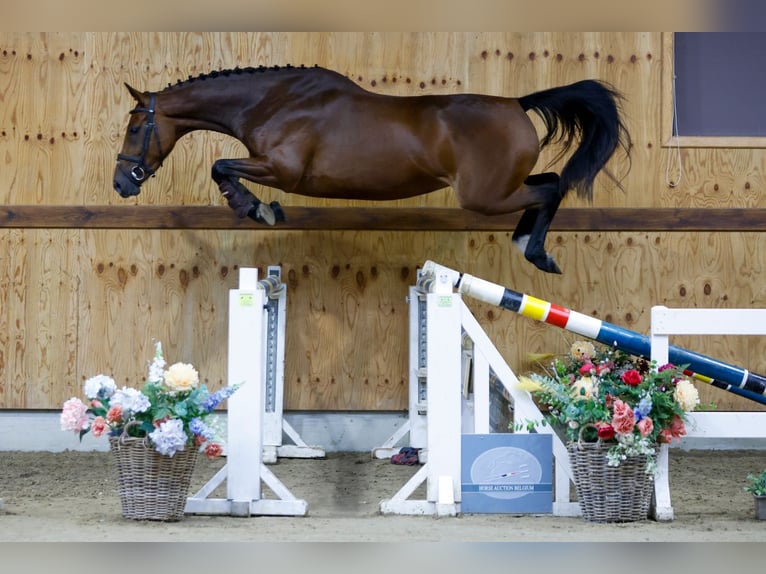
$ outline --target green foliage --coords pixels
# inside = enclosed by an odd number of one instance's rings
[[[751,493],[756,496],[766,496],[766,470],[762,470],[760,474],[756,475],[751,473],[746,476],[747,480],[751,482],[748,486],[744,487],[744,490]]]

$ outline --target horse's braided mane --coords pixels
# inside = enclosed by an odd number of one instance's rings
[[[273,72],[277,72],[285,70],[304,69],[309,69],[306,65],[294,66],[288,64],[284,66],[277,65],[269,67],[263,66],[227,69],[200,74],[196,77],[189,75],[186,80],[177,80],[176,84],[169,83],[165,89],[171,89],[180,86],[189,84],[196,81],[205,81],[209,79],[214,79],[222,77],[228,77],[234,75],[251,74]],[[318,68],[318,65],[314,65],[313,68]]]

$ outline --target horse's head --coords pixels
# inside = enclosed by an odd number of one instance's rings
[[[124,198],[140,194],[140,187],[147,178],[152,176],[161,165],[167,152],[163,153],[163,149],[160,131],[155,117],[156,97],[155,93],[142,93],[125,83],[127,88],[138,104],[130,113],[130,117],[121,152],[117,155],[117,163],[114,174],[113,185],[115,190]]]

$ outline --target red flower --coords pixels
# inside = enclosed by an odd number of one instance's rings
[[[589,361],[587,361],[580,367],[578,372],[582,376],[587,376],[591,374],[595,369],[595,366]]]
[[[204,436],[200,435],[195,435],[194,438],[194,445],[198,447],[205,443],[207,439]]]
[[[205,455],[208,459],[212,460],[220,456],[222,452],[222,448],[220,444],[209,442],[205,447],[204,451]]]
[[[636,386],[640,384],[642,380],[640,373],[636,369],[631,369],[624,372],[621,377],[623,382],[628,385],[632,386]]]
[[[601,423],[597,425],[597,430],[598,438],[602,440],[609,440],[615,437],[615,431],[611,424],[605,423]]]

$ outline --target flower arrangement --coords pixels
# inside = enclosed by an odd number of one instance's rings
[[[80,438],[90,431],[96,438],[106,434],[116,436],[123,434],[134,437],[146,437],[160,454],[171,457],[188,446],[201,449],[211,460],[222,453],[220,434],[210,416],[213,410],[236,391],[239,385],[230,385],[211,394],[205,385],[200,385],[198,372],[190,363],[176,363],[166,368],[161,343],[156,342],[154,359],[149,364],[147,380],[141,390],[127,387],[118,388],[113,378],[102,374],[86,379],[83,389],[88,404],[73,396],[64,403],[60,418],[61,430],[77,432]]]
[[[658,368],[644,359],[637,359],[620,351],[606,347],[597,347],[590,342],[576,341],[565,358],[554,358],[544,374],[536,373],[520,378],[519,387],[529,391],[538,402],[549,407],[544,421],[563,428],[569,441],[595,442],[599,440],[608,445],[607,462],[608,466],[619,466],[627,457],[645,455],[647,459],[646,472],[652,474],[656,471],[655,448],[656,443],[670,443],[686,434],[685,424],[687,412],[693,411],[700,404],[698,391],[692,382],[684,376],[683,369],[670,364]]]

